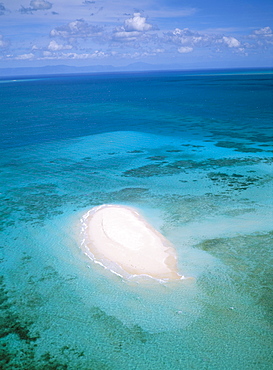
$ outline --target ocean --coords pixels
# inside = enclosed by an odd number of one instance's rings
[[[0,80],[1,122],[0,130],[1,212],[1,300],[1,349],[0,368],[34,370],[47,369],[95,370],[272,369],[273,353],[272,333],[273,317],[272,307],[273,188],[273,73],[269,70],[185,71],[177,71],[58,76],[40,76]],[[172,243],[177,253],[179,273],[191,279],[163,282],[126,280],[90,260],[81,249],[81,218],[91,208],[103,204],[117,204],[136,208],[146,220]]]

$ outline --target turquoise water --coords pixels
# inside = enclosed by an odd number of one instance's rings
[[[273,191],[272,104],[273,100],[272,73],[258,71],[185,74],[178,72],[72,76],[5,81],[0,87],[1,109],[1,225],[1,369],[150,369],[272,369],[272,257],[273,235],[272,221]],[[179,272],[194,279],[166,283],[126,281],[88,259],[81,250],[81,217],[91,208],[104,203],[134,206],[158,230],[172,242],[177,252]]]

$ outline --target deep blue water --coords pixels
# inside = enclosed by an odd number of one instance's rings
[[[272,125],[273,80],[271,74],[262,73],[258,74],[217,74],[191,75],[173,72],[139,74],[95,75],[43,78],[23,81],[17,80],[1,85],[1,147],[12,147],[83,136],[100,133],[124,130],[164,134],[186,135],[192,131],[204,131],[208,134],[254,139],[254,143],[265,140]]]
[[[1,188],[0,193],[1,267],[1,351],[0,368],[7,369],[172,369],[272,369],[272,321],[273,171],[273,74],[269,71],[211,71],[207,72],[161,72],[42,77],[22,79],[0,80],[0,153]],[[104,203],[128,205],[137,208],[150,223],[172,242],[177,251],[179,272],[194,279],[177,282],[140,284],[123,280],[89,260],[81,250],[81,218],[90,208]]]

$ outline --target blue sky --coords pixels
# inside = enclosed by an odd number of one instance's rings
[[[136,0],[53,0],[0,0],[0,67],[16,67],[54,65],[64,64],[77,66],[102,65],[124,66],[137,62],[165,65],[178,65],[183,69],[243,67],[273,67],[273,0],[229,0],[225,1],[207,0]]]

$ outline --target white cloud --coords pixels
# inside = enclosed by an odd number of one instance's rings
[[[156,56],[158,52],[162,52],[165,50],[153,50],[149,52],[145,51],[136,51],[125,53],[120,53],[116,51],[107,51],[107,52],[100,50],[96,50],[91,53],[82,53],[68,52],[68,53],[56,51],[57,52],[43,51],[42,56],[37,58],[39,60],[95,60],[95,59],[99,60],[111,57],[115,57],[125,59],[130,59],[132,60],[136,59],[140,59],[143,57]]]
[[[171,43],[177,45],[183,45],[191,47],[196,46],[209,46],[214,41],[215,37],[216,36],[212,35],[202,34],[196,31],[193,31],[187,28],[183,29],[176,28],[175,30],[167,32],[164,35],[164,42],[169,43]]]
[[[266,37],[272,37],[273,35],[273,33],[270,27],[267,26],[267,27],[262,28],[254,31],[254,34],[257,35],[262,35]]]
[[[146,18],[140,15],[142,14],[139,13],[134,13],[133,17],[126,20],[125,19],[124,25],[123,27],[125,31],[129,32],[140,31],[138,32],[143,32],[151,30],[153,28],[152,25],[146,22]]]
[[[229,36],[229,37],[224,36],[223,39],[224,43],[229,47],[231,48],[235,47],[236,48],[241,46],[241,44],[236,38],[232,37]]]
[[[52,55],[53,54],[49,51],[45,51],[44,50],[43,55],[45,58],[49,58],[50,60],[50,58]]]
[[[135,31],[134,32],[130,32],[119,30],[121,31],[115,30],[113,34],[113,40],[118,41],[134,41],[143,33]]]
[[[52,4],[49,2],[45,0],[31,0],[30,3],[30,7],[34,10],[48,10],[52,8]]]
[[[251,41],[247,45],[248,48],[262,48],[267,49],[273,45],[273,32],[271,28],[267,26],[253,31],[253,33],[247,38]]]
[[[64,53],[61,55],[62,59],[88,59],[90,58],[90,54],[88,53],[79,54],[75,53]]]
[[[54,37],[71,38],[84,38],[97,36],[101,36],[102,34],[102,27],[96,26],[94,26],[82,19],[81,19],[74,21],[51,30],[50,35],[50,36]]]
[[[113,40],[118,41],[133,41],[142,36],[144,33],[153,29],[153,26],[146,21],[146,17],[140,15],[142,14],[138,13],[134,13],[132,18],[126,19],[123,26],[115,28],[113,32]]]
[[[19,11],[24,14],[31,13],[34,11],[44,10],[48,10],[52,8],[52,3],[46,0],[31,0],[30,2],[30,6],[28,7],[21,6],[21,8]]]
[[[64,59],[76,60],[91,59],[102,59],[109,56],[109,53],[106,53],[102,51],[97,50],[92,53],[73,53],[75,52],[67,53],[58,53],[46,51],[43,52],[43,57],[38,59],[59,59],[57,60]]]
[[[157,55],[156,51],[149,51],[151,52],[145,51],[142,52],[140,51],[136,52],[131,52],[118,54],[119,57],[126,59],[142,59],[144,57],[156,56]]]
[[[30,54],[24,54],[16,56],[15,59],[22,60],[28,60],[36,58],[34,57],[36,56],[32,53],[28,53]]]
[[[181,53],[189,53],[193,51],[193,48],[192,47],[184,46],[186,47],[182,47],[178,48],[178,52]]]
[[[212,50],[220,52],[227,48],[233,48],[241,52],[244,50],[244,46],[242,44],[237,38],[230,36],[225,36],[217,34],[209,33],[209,34],[191,30],[187,28],[183,29],[176,28],[172,31],[165,33],[163,41],[168,44],[181,45],[178,49],[178,53],[185,53],[193,51],[194,48],[201,48],[208,47]]]
[[[72,49],[72,46],[70,45],[65,45],[59,44],[54,40],[50,41],[50,42],[48,46],[48,50],[50,51],[54,51],[67,50]]]
[[[153,50],[155,54],[156,53],[164,53],[165,51],[166,50],[162,48],[158,48]]]

